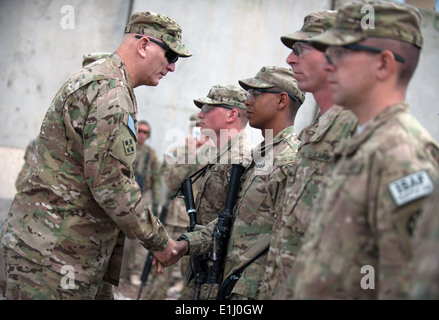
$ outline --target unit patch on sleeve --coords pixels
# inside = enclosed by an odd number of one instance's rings
[[[432,192],[434,188],[434,184],[432,180],[427,171],[424,170],[404,177],[400,179],[393,182],[389,183],[388,188],[397,206],[401,206],[415,200],[428,195]]]
[[[135,147],[133,138],[128,138],[123,140],[124,150],[125,148],[125,153],[126,155],[130,155],[134,153],[135,151]]]

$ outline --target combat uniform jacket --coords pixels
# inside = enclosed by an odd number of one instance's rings
[[[146,248],[155,251],[165,249],[169,238],[162,225],[147,208],[142,199],[140,190],[134,178],[134,163],[136,155],[137,107],[134,93],[127,69],[118,55],[114,53],[108,57],[87,66],[72,76],[58,92],[44,118],[35,152],[36,161],[32,164],[28,178],[21,186],[13,201],[3,230],[2,245],[36,263],[46,266],[59,273],[64,266],[68,265],[74,268],[75,281],[83,281],[90,284],[91,291],[98,286],[106,274],[105,280],[117,286],[119,275],[124,234],[130,238],[138,238]],[[94,297],[95,292],[90,292],[90,298]]]
[[[406,299],[409,291],[409,264],[412,254],[410,242],[414,223],[422,207],[425,198],[431,191],[438,172],[439,149],[437,144],[426,131],[410,114],[406,103],[398,103],[388,108],[366,124],[361,132],[351,139],[347,139],[334,150],[338,159],[334,168],[330,169],[321,189],[323,195],[311,217],[302,247],[297,256],[296,267],[294,297],[300,299]]]
[[[136,173],[141,179],[141,183],[139,183],[143,192],[142,191],[142,195],[146,196],[149,190],[151,190],[152,204],[158,204],[160,201],[160,196],[162,187],[161,183],[160,174],[160,169],[161,165],[157,157],[155,150],[151,147],[145,144],[141,146],[137,146],[136,155]]]
[[[267,260],[267,264],[262,292],[260,299],[286,299],[291,298],[290,288],[291,284],[286,281],[291,272],[295,257],[302,243],[302,239],[309,221],[309,218],[319,193],[321,183],[325,173],[334,160],[334,149],[342,138],[351,136],[355,131],[358,120],[352,112],[340,106],[334,105],[324,114],[316,119],[308,126],[302,130],[299,136],[300,143],[295,162],[287,176],[285,191],[277,212]]]
[[[176,160],[176,164],[169,164],[166,155],[161,170],[163,180],[168,189],[168,200],[173,196],[180,186],[184,179],[192,175],[205,166],[205,165],[195,161],[191,164],[187,158],[188,152],[186,146],[177,147],[173,154],[174,160]],[[165,220],[165,225],[176,227],[185,227],[189,226],[189,218],[185,204],[184,199],[180,197],[176,197],[175,199],[169,202],[168,209],[168,213]],[[199,187],[202,179],[198,179],[192,186],[194,197],[198,194]]]
[[[208,162],[208,167],[201,183],[197,197],[195,202],[197,214],[197,223],[201,225],[205,225],[218,218],[218,213],[224,210],[225,203],[232,165],[239,163],[248,166],[251,162],[251,154],[253,146],[247,137],[246,133],[243,131],[230,139],[218,152],[216,157],[206,156],[207,159],[211,159]]]
[[[254,258],[259,257],[248,265],[233,289],[232,293],[252,299],[257,299],[264,274],[268,247],[270,242],[276,209],[280,204],[286,181],[286,175],[294,161],[299,143],[293,125],[280,132],[271,142],[265,141],[255,148],[253,152],[254,160],[246,172],[237,203],[235,209],[237,215],[231,231],[224,268],[224,280],[239,269],[245,266]],[[216,220],[198,232],[185,234],[190,244],[190,254],[197,252],[209,252],[213,245],[211,236]],[[259,156],[265,154],[266,158]]]
[[[439,204],[439,180],[436,180],[435,189],[434,193],[430,196],[425,205],[417,223],[413,239],[413,247],[412,274],[410,296],[411,299],[432,300],[439,300],[439,294],[439,216],[438,212]]]

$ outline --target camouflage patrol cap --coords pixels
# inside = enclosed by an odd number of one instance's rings
[[[290,68],[274,66],[263,66],[254,78],[239,80],[239,84],[246,90],[253,89],[266,89],[275,87],[280,89],[286,92],[295,97],[302,103],[303,103],[305,99],[305,95],[299,88],[293,72]]]
[[[363,40],[368,37],[388,38],[406,42],[421,48],[423,41],[420,25],[421,17],[419,10],[415,7],[407,4],[390,1],[365,1],[363,2],[353,2],[343,5],[338,12],[336,22],[333,28],[318,36],[311,39],[310,43],[318,49],[322,51],[328,46],[333,45],[346,45],[356,43]]]
[[[336,19],[337,11],[329,10],[320,11],[309,14],[304,18],[304,23],[301,29],[291,34],[286,35],[281,37],[282,43],[289,48],[292,48],[293,44],[298,41],[307,42],[309,39],[318,35],[333,27]]]
[[[182,57],[190,57],[192,54],[182,42],[182,29],[174,20],[164,15],[151,12],[137,12],[132,15],[128,24],[125,29],[125,33],[129,33],[140,34],[154,37],[161,40],[173,51]]]
[[[247,107],[244,103],[246,99],[246,91],[242,89],[235,85],[214,85],[210,90],[207,96],[199,99],[194,99],[194,102],[197,107],[201,109],[204,104],[213,105],[225,105],[238,108],[240,109],[247,110]]]

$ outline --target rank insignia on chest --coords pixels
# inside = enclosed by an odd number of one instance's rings
[[[123,142],[126,155],[130,155],[134,153],[135,151],[135,147],[133,138],[126,138],[128,139],[124,139]]]

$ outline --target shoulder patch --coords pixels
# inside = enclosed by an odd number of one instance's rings
[[[389,183],[388,188],[397,206],[401,206],[415,200],[428,195],[432,192],[434,188],[434,184],[431,178],[426,170],[425,170],[404,177],[393,182]]]
[[[134,153],[135,151],[135,147],[133,138],[128,138],[123,140],[124,150],[125,148],[125,153],[126,155],[130,155]]]

